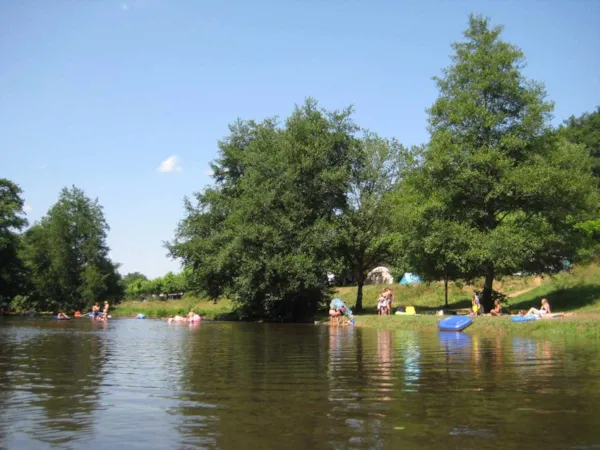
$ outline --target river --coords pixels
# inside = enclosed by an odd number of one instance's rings
[[[472,336],[466,333],[421,333],[342,327],[237,323],[167,324],[163,321],[122,319],[99,324],[87,319],[56,321],[49,319],[0,318],[0,449],[86,448],[90,450],[112,448],[177,449],[184,448],[255,449],[430,448],[575,449],[600,448],[600,343],[581,340],[567,342],[493,336]]]

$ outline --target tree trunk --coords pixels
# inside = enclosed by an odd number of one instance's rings
[[[445,308],[448,308],[448,278],[446,275],[444,279],[445,298]]]
[[[360,278],[357,282],[357,296],[355,308],[356,311],[359,312],[361,311],[363,307],[362,305],[363,295],[363,291],[364,279]]]
[[[484,308],[484,312],[489,312],[493,307],[492,293],[494,277],[494,268],[491,264],[487,269],[485,279],[484,287],[481,300],[480,300]]]

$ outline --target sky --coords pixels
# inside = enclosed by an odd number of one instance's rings
[[[111,229],[107,239],[113,261],[121,263],[121,273],[138,271],[154,278],[179,269],[179,263],[168,258],[163,243],[173,238],[178,222],[184,217],[183,199],[211,184],[210,162],[218,156],[217,142],[228,135],[228,125],[238,118],[259,120],[276,115],[284,118],[309,95],[329,110],[354,105],[357,124],[386,137],[397,137],[404,145],[422,144],[428,139],[426,110],[438,96],[433,77],[450,64],[451,43],[462,39],[469,13],[480,13],[505,27],[502,37],[520,47],[527,57],[526,76],[545,83],[550,99],[556,103],[553,124],[600,107],[600,0],[535,1],[531,0],[417,0],[207,0],[6,0],[0,2],[0,177],[8,178],[23,189],[29,223],[34,223],[45,215],[63,187],[75,185],[100,202]]]

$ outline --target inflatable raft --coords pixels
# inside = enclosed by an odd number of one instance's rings
[[[466,316],[452,316],[442,320],[438,323],[438,327],[440,331],[462,331],[467,327],[472,324],[472,320]]]
[[[513,316],[511,317],[511,321],[516,322],[528,322],[537,320],[536,316],[530,315],[522,316],[518,315],[520,316]]]

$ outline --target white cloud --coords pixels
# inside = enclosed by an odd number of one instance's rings
[[[167,173],[182,172],[183,168],[178,165],[179,159],[177,156],[173,155],[164,160],[161,164],[157,169],[158,172]]]
[[[208,170],[204,170],[202,173],[207,176],[213,176],[214,174],[213,170],[211,169],[206,169]]]
[[[127,11],[129,8],[129,6],[125,3],[121,3],[120,6],[123,11]]]
[[[28,213],[32,211],[33,209],[31,205],[27,203],[25,203],[23,207],[23,211],[26,213]]]

